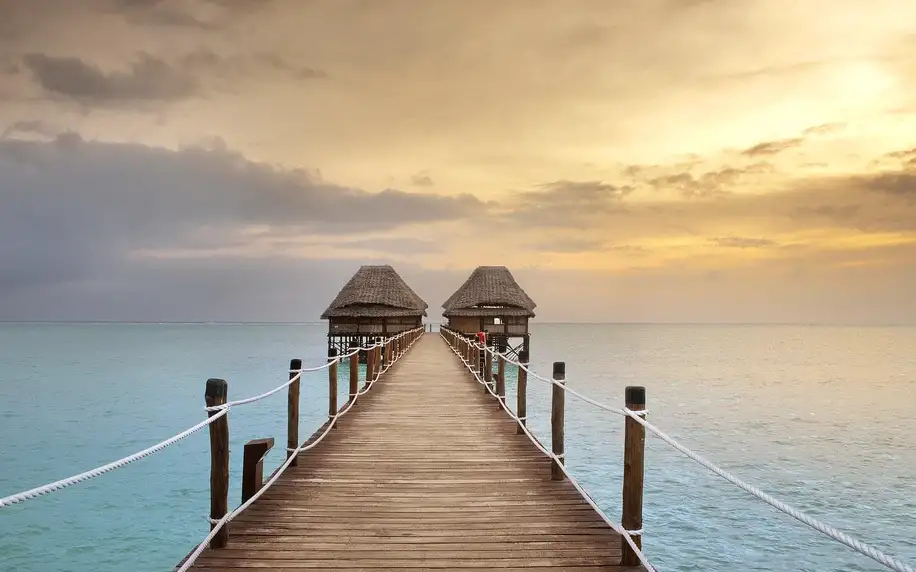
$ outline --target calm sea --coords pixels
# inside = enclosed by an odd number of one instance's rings
[[[595,325],[535,324],[531,349],[533,368],[547,375],[552,360],[566,361],[569,385],[611,405],[622,405],[625,385],[646,385],[651,420],[693,449],[780,498],[907,561],[916,563],[916,328],[876,328],[777,326]],[[284,381],[290,357],[315,365],[325,360],[324,325],[1,324],[0,329],[0,496],[62,478],[149,446],[202,420],[204,382],[209,376],[228,379],[231,399],[258,393]],[[162,571],[171,569],[208,532],[208,437],[205,430],[158,454],[79,485],[0,511],[0,569],[24,572],[83,571]],[[659,570],[735,570],[876,571],[885,569],[758,501],[650,437],[647,452],[644,547]],[[610,515],[619,515],[623,419],[572,399],[567,399],[567,463]],[[255,437],[285,437],[285,391],[230,416],[232,447],[231,507],[239,503],[241,444]],[[301,434],[307,435],[324,420],[327,387],[323,372],[304,378]],[[549,386],[530,382],[529,419],[536,432],[548,436]],[[265,465],[269,471],[282,462],[282,447],[275,448]]]

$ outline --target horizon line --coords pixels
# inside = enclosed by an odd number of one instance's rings
[[[696,321],[578,321],[547,320],[531,322],[531,325],[581,325],[656,326],[806,326],[863,327],[916,327],[916,323],[898,322],[877,323],[865,322],[813,322],[809,321],[791,322],[720,321],[701,322]],[[318,325],[327,323],[327,320],[293,321],[208,320],[65,320],[0,320],[0,324],[87,324],[136,325]],[[422,323],[427,324],[441,325],[442,322],[427,321]]]

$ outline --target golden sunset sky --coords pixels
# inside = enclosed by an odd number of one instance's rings
[[[442,301],[480,264],[506,264],[537,303],[539,320],[576,321],[916,323],[916,3],[908,0],[687,0],[593,1],[499,0],[90,0],[0,0],[0,191],[4,247],[0,247],[0,319],[314,319],[361,263],[392,263],[428,303],[435,321]]]

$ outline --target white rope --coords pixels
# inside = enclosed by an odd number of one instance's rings
[[[366,386],[340,410],[330,418],[324,431],[312,442],[294,449],[286,449],[291,453],[285,462],[277,469],[269,480],[247,501],[217,520],[209,519],[214,528],[187,558],[176,572],[186,572],[196,561],[220,530],[224,526],[249,507],[274,484],[299,454],[315,447],[326,437],[339,420],[351,410],[357,401],[358,397],[368,392],[378,379],[393,366],[393,364],[420,338],[418,337],[406,346],[400,356],[396,357],[387,363],[385,368],[380,370]],[[403,332],[399,337],[419,330],[419,329]]]
[[[668,444],[689,458],[726,480],[757,498],[812,528],[897,572],[914,572],[913,567],[892,556],[887,555],[878,549],[851,536],[819,520],[814,518],[760,490],[712,463],[672,438],[663,431],[632,411],[625,408],[625,413]]]
[[[466,340],[471,346],[484,349],[523,369],[536,379],[559,386],[580,399],[601,409],[633,418],[672,447],[699,464],[757,498],[812,528],[897,572],[916,572],[912,566],[884,553],[878,549],[810,516],[751,485],[712,463],[672,438],[644,418],[648,410],[633,411],[628,408],[616,408],[596,401],[573,390],[564,384],[557,381],[544,378],[538,375],[523,364],[474,341]]]
[[[645,568],[647,572],[656,572],[654,568],[637,545],[628,531],[610,519],[604,511],[599,507],[566,467],[564,463],[565,454],[556,454],[546,449],[521,420],[506,404],[504,397],[498,396],[482,378],[475,372],[471,371],[478,383],[482,384],[492,396],[496,398],[501,407],[518,425],[536,448],[555,462],[574,487],[592,508],[610,528],[620,535],[629,545]],[[459,351],[449,343],[447,338],[443,336],[451,349],[461,358]]]
[[[495,357],[501,357],[508,363],[516,366],[527,372],[530,377],[542,382],[560,387],[566,392],[587,403],[606,411],[620,415],[626,415],[621,408],[611,406],[595,400],[573,389],[566,384],[555,380],[543,377],[532,370],[529,365],[522,363],[496,351],[478,342],[474,341],[469,343],[478,349],[483,349],[490,353]]]
[[[205,411],[214,411],[255,402],[270,396],[286,388],[293,383],[301,378],[303,373],[320,371],[356,354],[360,351],[367,351],[375,348],[379,344],[374,344],[369,346],[363,346],[352,349],[349,353],[329,359],[326,363],[316,366],[307,368],[291,369],[290,372],[296,374],[293,378],[270,390],[261,394],[246,398],[231,401],[226,404],[207,407],[205,407]]]
[[[76,475],[25,491],[8,496],[0,499],[0,508],[9,506],[74,485],[127,465],[157,452],[177,442],[207,426],[228,413],[228,409],[224,409],[190,428],[148,448],[118,460]]]
[[[261,400],[287,387],[300,378],[303,372],[317,371],[324,369],[346,357],[352,356],[359,351],[373,349],[381,344],[376,343],[371,345],[353,349],[350,353],[338,357],[319,366],[294,370],[289,373],[295,373],[294,377],[286,382],[264,393],[247,398],[228,402],[222,405],[205,407],[206,411],[216,413],[192,427],[176,435],[153,446],[113,462],[107,464],[55,482],[0,498],[0,508],[9,506],[74,485],[127,465],[162,450],[207,426],[228,413],[229,409],[234,406],[246,404]],[[415,330],[409,330],[389,339],[397,339]]]
[[[288,381],[264,393],[250,397],[238,400],[230,401],[225,404],[210,406],[203,408],[208,412],[221,410],[258,401],[274,394],[286,388],[293,383],[301,378],[302,373],[299,371]]]

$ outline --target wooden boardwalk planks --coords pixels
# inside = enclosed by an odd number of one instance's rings
[[[469,375],[438,334],[425,334],[316,448],[301,455],[298,467],[291,467],[264,496],[229,524],[229,546],[220,550],[206,550],[192,568],[209,571],[254,569],[301,570],[445,570],[556,571],[641,570],[619,566],[621,539],[600,518],[567,481],[550,481],[550,462],[522,435],[517,435],[515,425]]]

